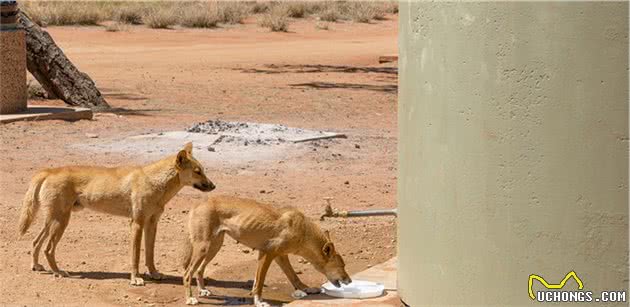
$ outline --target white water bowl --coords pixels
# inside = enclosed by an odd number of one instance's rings
[[[369,281],[353,280],[353,282],[347,285],[342,284],[341,287],[338,288],[329,282],[322,285],[325,294],[335,297],[344,298],[353,298],[357,299],[370,298],[377,297],[382,295],[384,290],[384,284]]]

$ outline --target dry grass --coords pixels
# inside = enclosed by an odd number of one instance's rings
[[[232,24],[236,24],[243,23],[243,20],[250,16],[251,13],[250,4],[245,2],[237,1],[228,1],[224,2],[217,2],[219,14],[222,23]]]
[[[28,79],[27,84],[27,98],[30,99],[47,99],[48,96],[46,92],[40,84],[35,80]]]
[[[285,10],[287,16],[293,18],[303,18],[307,16],[309,12],[309,4],[305,2],[283,2],[283,3],[279,5]]]
[[[256,1],[256,2],[252,4],[251,9],[251,13],[254,14],[260,14],[268,12],[273,4],[273,3],[268,1],[260,2]]]
[[[318,22],[315,24],[315,28],[319,30],[329,30],[329,24],[324,22]]]
[[[387,13],[392,14],[398,14],[399,10],[398,0],[390,0],[385,3],[385,9]]]
[[[335,22],[341,20],[350,20],[367,23],[385,18],[386,14],[394,14],[398,12],[398,5],[395,0],[377,1],[373,2],[363,1],[230,1],[120,1],[113,0],[105,1],[48,1],[27,0],[19,2],[21,6],[35,22],[43,26],[50,25],[96,25],[103,21],[114,21],[124,24],[144,24],[152,28],[169,28],[178,23],[186,27],[214,27],[218,24],[239,24],[252,15],[257,14],[265,25],[277,29],[282,29],[284,24],[288,25],[290,18],[307,18],[312,15],[317,15],[321,21]]]
[[[289,20],[288,15],[286,8],[281,6],[274,6],[265,14],[260,18],[258,22],[259,26],[268,28],[274,32],[288,32]]]
[[[29,1],[29,2],[19,2],[20,9],[28,15],[32,21],[40,26],[44,27],[47,25],[45,21],[46,17],[48,14],[45,7],[34,3]]]
[[[352,2],[348,4],[348,14],[351,19],[356,22],[365,23],[369,23],[373,20],[384,20],[386,13],[386,8],[383,3],[375,2],[377,3],[369,2]]]
[[[172,7],[154,7],[149,9],[145,16],[143,16],[143,23],[147,25],[148,27],[156,29],[168,29],[177,24],[177,15],[175,11]]]
[[[116,22],[112,22],[105,27],[105,31],[110,32],[114,32],[127,31],[128,29],[128,24],[124,23]]]
[[[180,24],[185,27],[198,28],[209,28],[216,27],[222,18],[219,11],[217,4],[213,2],[209,2],[207,3],[199,3],[195,5],[188,6],[182,9],[181,18]]]
[[[324,21],[333,22],[337,22],[340,18],[341,20],[341,16],[337,10],[333,8],[326,8],[326,9],[320,12],[319,15],[320,19]]]
[[[145,8],[138,5],[125,5],[116,9],[113,14],[113,19],[118,22],[128,24],[137,25],[142,24]]]
[[[48,2],[44,3],[34,2],[28,2],[23,5],[24,9],[34,22],[42,26],[53,25],[57,25],[61,26],[66,25],[96,25],[105,19],[105,17],[100,10],[94,8],[94,5],[87,2]]]

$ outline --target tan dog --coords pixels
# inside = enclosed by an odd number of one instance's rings
[[[23,235],[29,228],[40,206],[46,211],[46,220],[43,228],[33,242],[32,263],[32,270],[39,271],[45,270],[38,262],[39,251],[46,238],[51,236],[44,252],[54,276],[69,276],[66,272],[59,270],[55,258],[55,250],[70,219],[71,211],[76,211],[85,207],[105,213],[131,218],[131,257],[132,267],[130,284],[138,286],[143,285],[145,281],[139,276],[138,265],[142,235],[144,230],[146,265],[152,278],[159,280],[162,276],[154,266],[154,245],[158,221],[166,203],[185,186],[192,186],[199,190],[207,192],[212,190],[216,187],[205,175],[202,165],[192,157],[192,144],[188,143],[179,153],[148,165],[140,166],[111,168],[83,166],[71,166],[44,170],[35,175],[24,198],[19,224],[19,232]]]
[[[345,264],[342,258],[336,251],[327,231],[323,231],[302,213],[294,208],[285,208],[277,209],[270,205],[258,203],[252,200],[226,196],[212,197],[208,202],[195,205],[189,215],[189,237],[185,251],[183,265],[186,270],[183,278],[186,294],[186,303],[193,306],[199,302],[192,294],[191,283],[192,275],[196,273],[197,284],[201,297],[211,294],[205,288],[203,275],[207,264],[212,260],[221,247],[226,233],[237,241],[251,248],[259,250],[258,266],[252,291],[256,306],[270,306],[261,300],[265,277],[271,262],[275,260],[294,287],[307,293],[319,293],[320,288],[309,288],[300,281],[289,261],[288,254],[296,254],[306,259],[333,284],[339,287],[340,283],[349,284],[351,280],[345,269]]]

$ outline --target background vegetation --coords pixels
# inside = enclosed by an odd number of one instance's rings
[[[151,28],[170,28],[175,26],[199,28],[211,28],[225,25],[242,23],[251,16],[256,16],[259,26],[268,28],[272,31],[287,31],[291,20],[302,18],[309,18],[329,22],[354,22],[369,23],[386,18],[387,14],[396,14],[398,10],[397,1],[295,1],[285,2],[271,1],[267,2],[263,1],[149,1],[145,2],[129,1],[88,1],[84,2],[70,1],[21,1],[20,5],[33,21],[42,26],[89,25],[99,25],[107,21],[115,22],[105,26],[107,31],[118,31],[126,29],[125,25],[145,25]]]

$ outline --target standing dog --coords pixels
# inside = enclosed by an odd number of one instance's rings
[[[327,231],[322,231],[318,226],[293,207],[277,209],[270,205],[258,203],[252,200],[226,196],[212,197],[208,202],[195,205],[189,216],[189,237],[185,251],[183,265],[186,270],[183,278],[186,294],[186,303],[190,305],[198,304],[198,300],[192,296],[191,282],[192,276],[195,272],[200,296],[206,296],[211,293],[205,288],[203,275],[207,264],[212,260],[221,247],[226,233],[237,241],[251,248],[259,250],[257,270],[252,290],[256,306],[270,306],[261,299],[265,277],[271,262],[275,260],[294,287],[307,293],[319,293],[319,288],[309,288],[300,281],[289,261],[288,254],[296,254],[306,259],[333,284],[339,287],[340,283],[349,284],[351,280],[346,271],[343,259],[336,251]]]
[[[144,230],[146,264],[152,279],[162,279],[154,264],[154,245],[158,221],[166,203],[186,185],[208,193],[216,187],[205,175],[202,165],[192,157],[192,143],[188,143],[179,153],[148,165],[143,166],[108,168],[102,167],[74,166],[46,169],[35,175],[24,198],[19,224],[19,232],[23,235],[29,228],[40,206],[46,211],[46,220],[43,228],[33,242],[32,270],[41,272],[45,268],[38,263],[39,251],[46,238],[51,236],[44,252],[54,276],[69,276],[66,272],[59,270],[55,258],[55,250],[69,221],[71,213],[85,207],[105,213],[131,218],[131,285],[140,286],[144,284],[144,280],[139,276],[138,265],[142,235]]]

